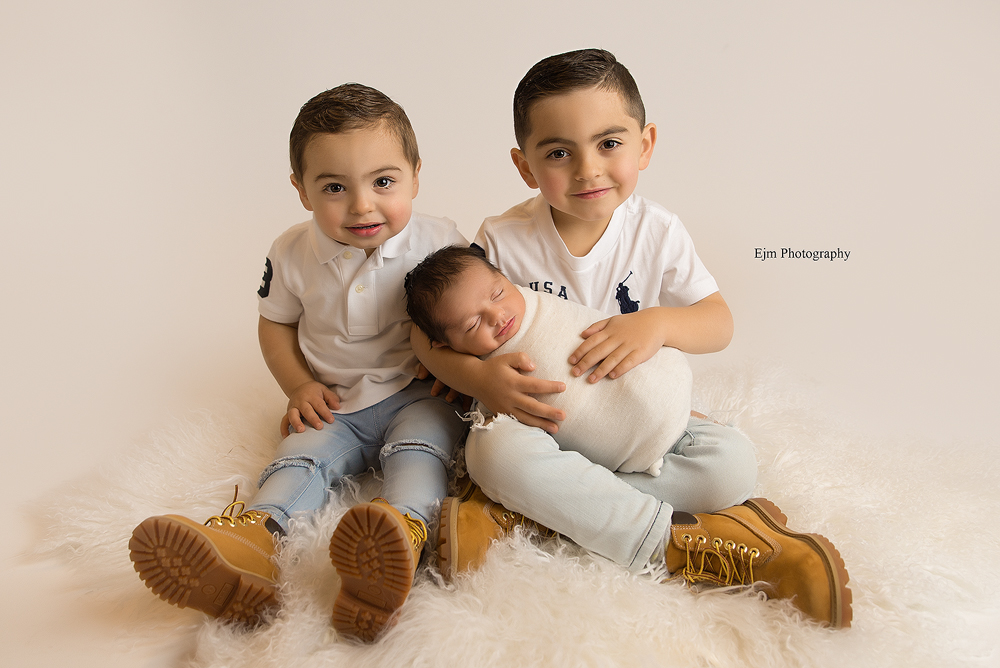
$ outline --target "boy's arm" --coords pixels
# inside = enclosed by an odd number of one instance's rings
[[[585,340],[569,358],[573,375],[578,376],[597,365],[589,377],[588,382],[596,382],[605,376],[616,378],[649,359],[663,346],[673,347],[685,352],[696,354],[720,351],[728,345],[733,335],[733,317],[720,292],[716,292],[689,306],[683,307],[652,307],[632,313],[609,318],[596,323],[582,333]]]
[[[565,383],[527,376],[521,371],[531,371],[536,367],[526,353],[513,353],[495,356],[485,361],[471,355],[456,352],[449,347],[432,347],[426,334],[414,325],[411,331],[411,345],[420,362],[439,380],[447,386],[479,400],[494,414],[509,414],[524,424],[541,428],[550,433],[558,432],[557,422],[565,419],[565,412],[538,401],[532,395],[561,392],[565,391]]]
[[[305,430],[304,421],[316,429],[322,429],[324,422],[331,423],[335,420],[331,409],[339,409],[340,401],[336,394],[325,385],[315,380],[301,351],[298,341],[297,324],[286,324],[275,322],[261,316],[259,320],[258,331],[260,345],[265,362],[281,389],[289,398],[288,409],[280,428],[282,437],[287,436],[289,424],[299,433]]]

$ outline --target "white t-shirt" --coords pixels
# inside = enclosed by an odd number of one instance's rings
[[[450,244],[468,244],[451,220],[413,213],[406,227],[375,250],[369,258],[363,250],[341,244],[323,233],[313,219],[293,226],[276,239],[268,253],[264,279],[258,293],[260,314],[266,319],[285,324],[298,323],[298,343],[315,378],[330,387],[341,400],[340,414],[352,413],[378,403],[407,386],[414,377],[417,361],[409,342],[411,323],[405,311],[404,276],[429,254]]]
[[[677,216],[655,203],[634,194],[615,210],[607,229],[593,249],[584,257],[572,256],[554,226],[549,205],[541,195],[515,206],[500,216],[486,218],[474,240],[513,283],[551,294],[615,315],[653,306],[688,306],[718,291],[717,284],[697,255],[691,238]]]

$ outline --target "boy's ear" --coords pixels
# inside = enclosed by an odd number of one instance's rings
[[[298,193],[301,202],[305,209],[309,211],[314,211],[310,203],[307,195],[304,189],[297,179],[293,172],[290,176],[290,181]]]
[[[436,341],[431,341],[431,347],[434,348],[441,348],[448,347],[448,345],[449,344]]]
[[[532,173],[530,167],[526,158],[522,151],[518,148],[512,148],[510,155],[520,175],[529,188],[536,189],[539,187],[537,182]]]
[[[422,165],[422,161],[419,158],[413,173],[413,188],[412,195],[411,199],[416,197],[418,193],[419,189],[419,172]]]
[[[641,142],[641,151],[638,165],[640,170],[644,170],[648,165],[651,159],[657,136],[656,127],[654,123],[649,123],[642,129]]]

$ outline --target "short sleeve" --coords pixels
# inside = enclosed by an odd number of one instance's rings
[[[282,260],[279,243],[275,241],[265,260],[265,267],[263,277],[258,292],[258,310],[261,316],[269,320],[284,324],[297,323],[303,312],[302,303],[289,287],[284,264]]]

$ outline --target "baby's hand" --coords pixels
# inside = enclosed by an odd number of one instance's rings
[[[580,335],[585,339],[567,360],[573,366],[571,373],[577,377],[596,366],[587,380],[593,384],[605,376],[614,379],[626,373],[636,366],[648,360],[663,346],[664,336],[661,331],[662,321],[654,309],[648,309],[613,317],[594,323]]]
[[[338,396],[325,385],[317,381],[309,381],[296,388],[289,397],[287,414],[283,417],[280,429],[282,438],[288,435],[290,426],[298,433],[304,432],[306,423],[318,430],[322,429],[324,423],[331,423],[335,420],[331,409],[336,410],[340,408],[340,401]]]
[[[496,414],[508,414],[527,425],[541,428],[553,434],[558,431],[557,421],[563,421],[566,416],[565,412],[539,401],[532,395],[565,392],[565,383],[527,376],[521,371],[532,371],[536,367],[526,353],[520,352],[495,356],[485,361],[480,391],[476,395],[487,408]]]

